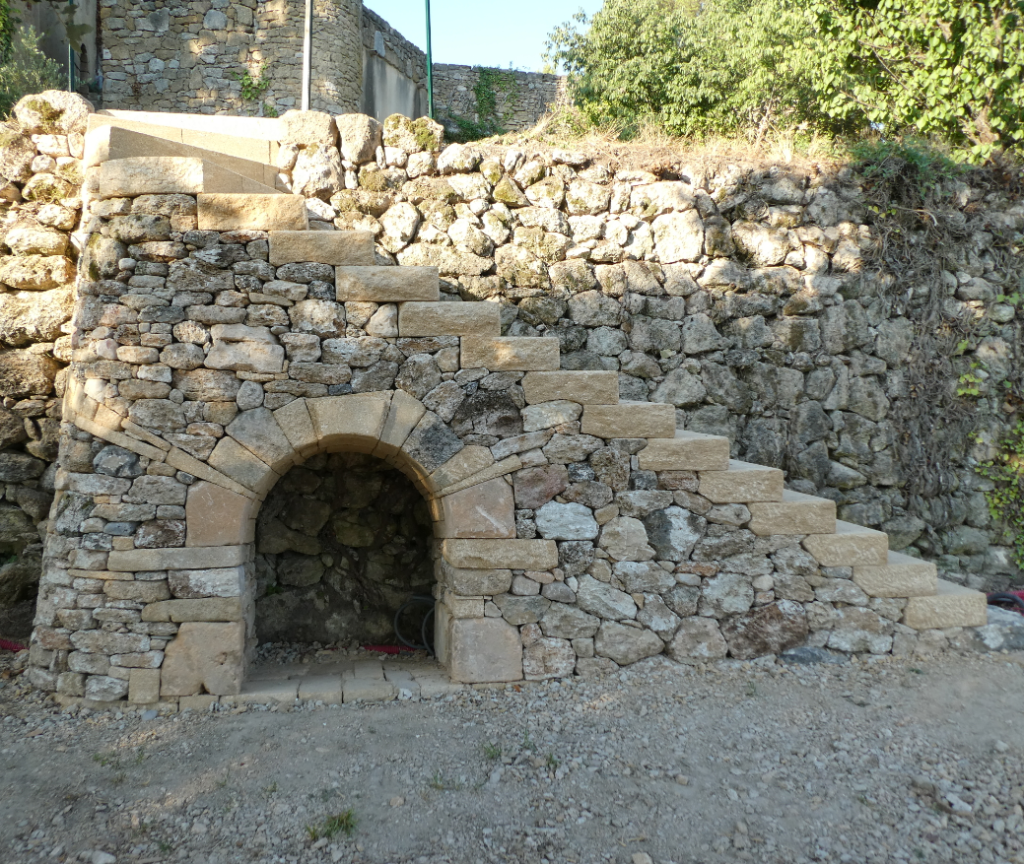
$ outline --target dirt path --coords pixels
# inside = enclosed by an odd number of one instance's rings
[[[17,676],[0,682],[0,862],[32,862],[303,862],[645,862],[644,852],[655,862],[1024,862],[1024,746],[1024,656],[943,656],[937,658],[798,667],[725,663],[694,670],[657,658],[606,678],[526,685],[501,691],[470,690],[436,701],[142,718],[138,714],[64,713],[23,691]]]

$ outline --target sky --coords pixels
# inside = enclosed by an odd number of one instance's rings
[[[433,62],[508,68],[510,63],[517,69],[540,72],[547,34],[581,9],[591,15],[602,6],[602,0],[517,0],[513,4],[494,0],[431,0]],[[364,0],[364,5],[382,17],[414,44],[425,50],[425,0]]]

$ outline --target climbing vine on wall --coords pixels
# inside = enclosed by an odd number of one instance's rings
[[[1019,420],[1000,443],[999,452],[994,460],[983,463],[977,467],[977,472],[994,483],[994,488],[984,493],[993,518],[1005,524],[1014,546],[1016,564],[1024,570],[1024,420]]]
[[[477,140],[504,133],[512,118],[519,93],[519,85],[514,71],[488,67],[473,67],[478,79],[473,88],[475,103],[475,118],[466,117],[449,112],[447,122],[449,139],[462,142]],[[499,96],[504,96],[505,111],[499,112]]]

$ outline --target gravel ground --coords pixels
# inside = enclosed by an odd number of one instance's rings
[[[695,864],[699,862],[1024,862],[1024,749],[1019,739],[1024,701],[1024,654],[946,655],[909,660],[886,658],[843,665],[784,666],[773,661],[688,668],[657,657],[607,677],[460,692],[440,700],[159,716],[62,710],[23,687],[12,654],[0,654],[0,857],[3,864],[59,861],[215,864],[369,862],[527,862]]]

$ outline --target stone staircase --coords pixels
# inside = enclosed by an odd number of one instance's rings
[[[903,622],[916,631],[984,626],[986,622],[986,596],[939,579],[934,564],[889,551],[886,533],[837,520],[835,502],[785,489],[781,470],[730,459],[730,441],[724,437],[677,430],[675,408],[670,404],[620,401],[617,373],[561,371],[559,343],[551,338],[501,336],[500,305],[490,302],[442,302],[435,267],[376,267],[372,234],[366,232],[310,230],[304,199],[280,189],[271,165],[273,142],[210,131],[195,132],[98,115],[87,139],[99,195],[107,197],[179,192],[198,197],[198,227],[205,231],[269,231],[269,261],[276,266],[299,261],[336,266],[337,299],[341,302],[396,304],[398,338],[459,336],[462,368],[524,373],[521,384],[528,405],[565,399],[582,405],[581,433],[604,439],[641,438],[648,440],[637,456],[640,470],[695,472],[699,494],[716,505],[742,505],[751,512],[750,530],[759,535],[802,536],[802,546],[821,566],[851,568],[853,581],[870,598],[906,598]],[[515,548],[538,541],[445,538],[441,553],[451,567],[549,569],[558,562],[535,560],[533,552],[516,561]],[[446,496],[489,471],[496,478],[519,469],[518,457],[472,470],[442,491],[430,476],[415,477],[443,531]],[[380,454],[407,472],[392,452]]]

